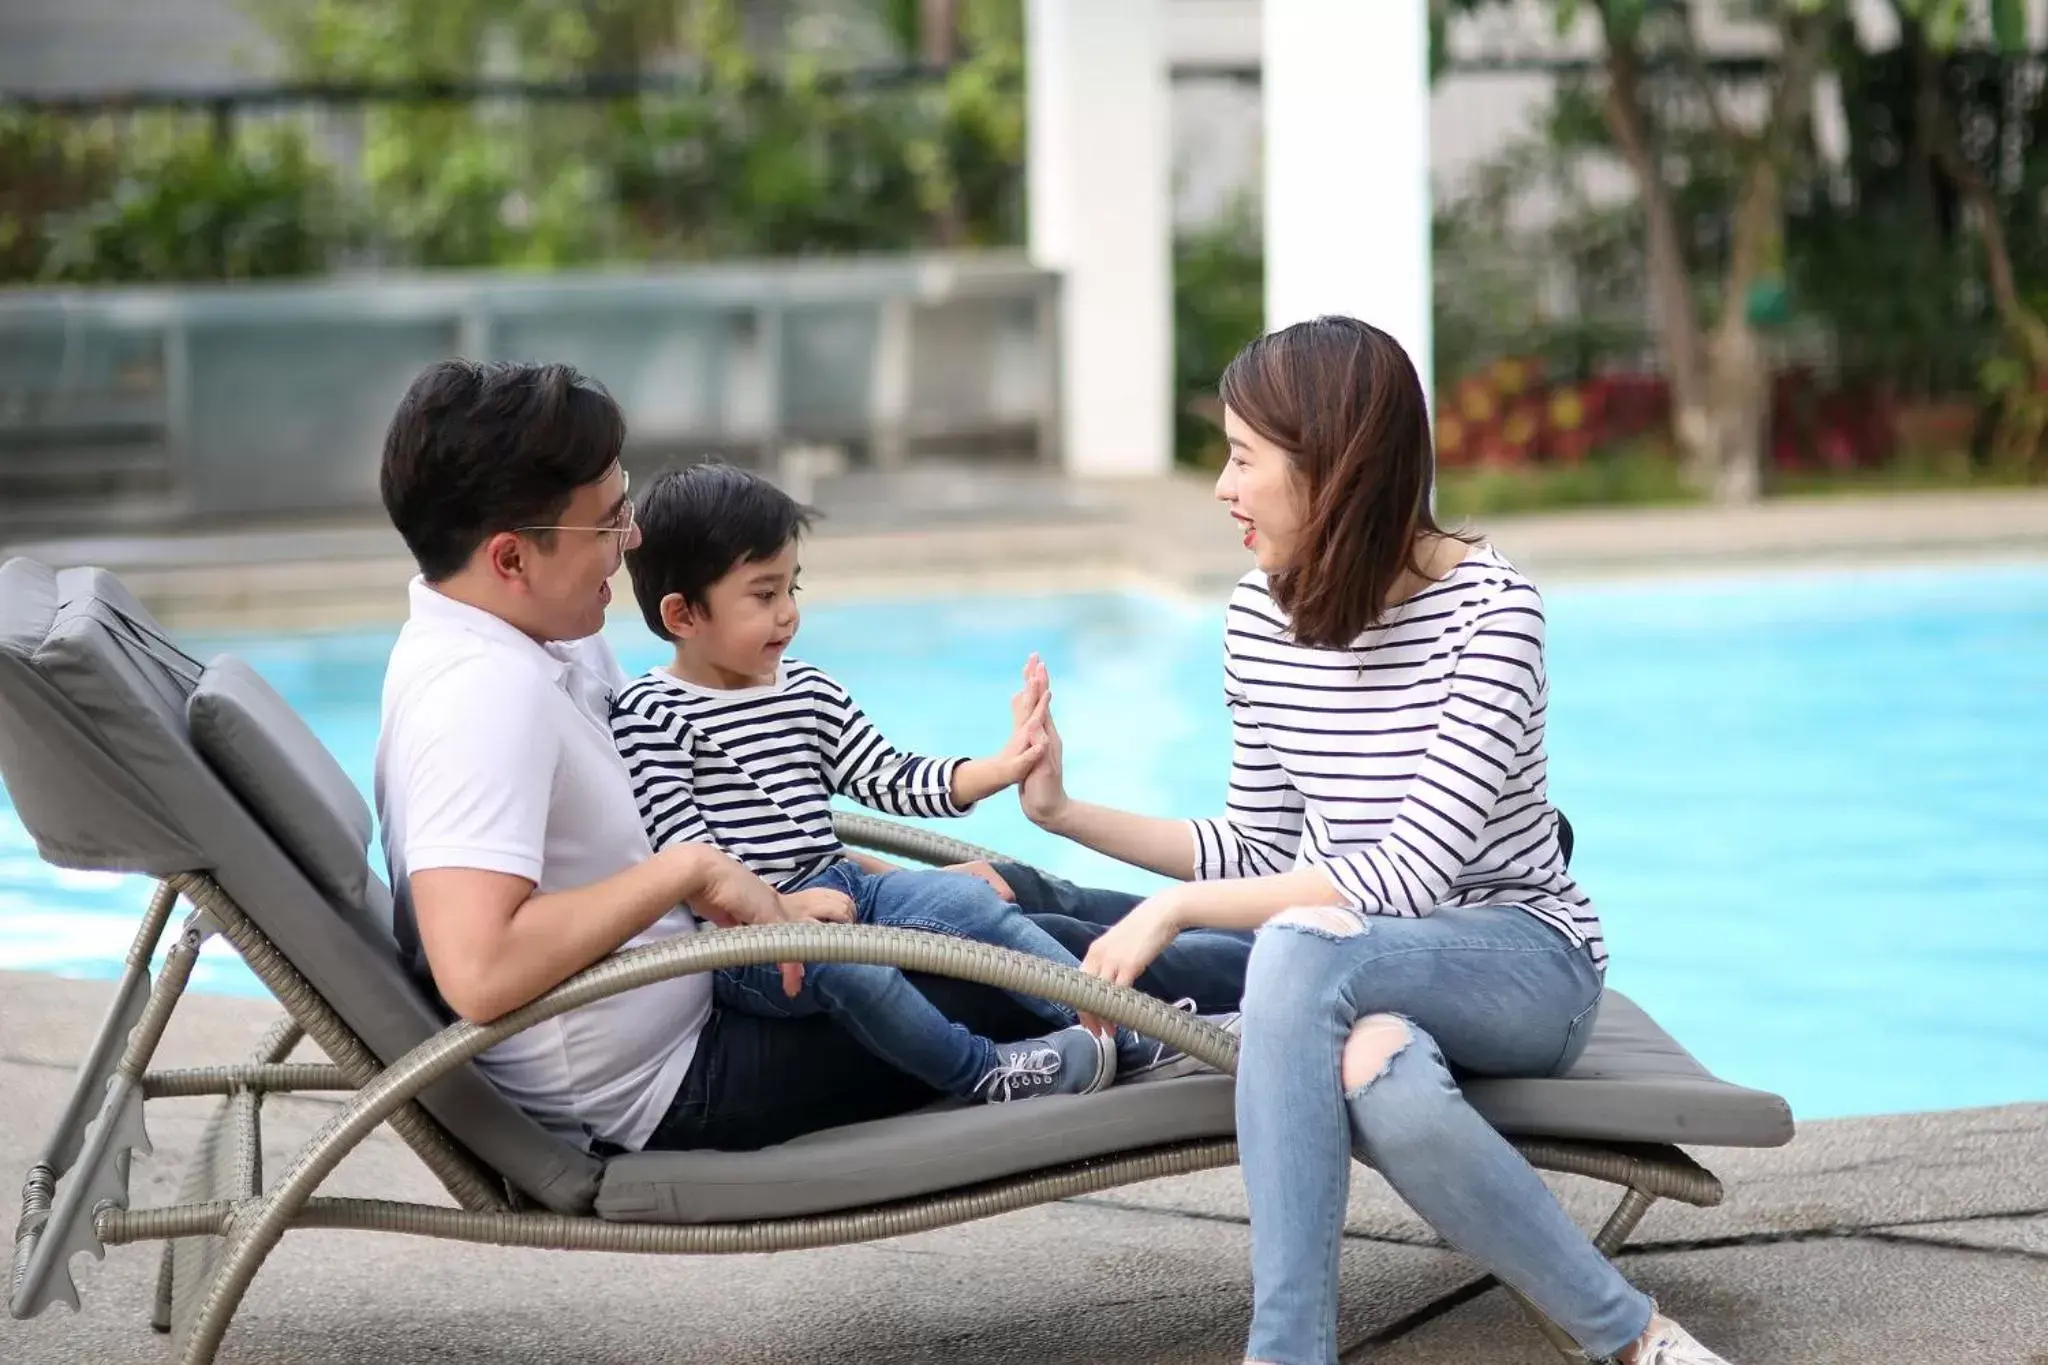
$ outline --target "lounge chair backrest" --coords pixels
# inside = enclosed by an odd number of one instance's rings
[[[96,569],[53,570],[29,559],[0,563],[0,776],[45,860],[64,867],[164,876],[208,872],[376,1056],[388,1064],[444,1027],[443,1015],[403,968],[390,925],[389,898],[366,859],[367,809],[303,721],[246,665],[223,659],[207,670],[183,654],[111,575]],[[596,1159],[547,1132],[468,1067],[421,1096],[423,1106],[479,1158],[531,1198],[560,1212],[590,1209],[602,1168]],[[187,705],[214,761],[203,757],[187,721]]]
[[[368,805],[325,746],[251,666],[233,655],[220,655],[208,664],[186,706],[190,735],[201,754],[282,845],[293,854],[314,884],[343,908],[365,905],[372,876],[366,856],[373,825]]]

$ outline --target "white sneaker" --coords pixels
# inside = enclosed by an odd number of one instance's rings
[[[1723,1358],[1699,1343],[1681,1326],[1660,1314],[1655,1314],[1643,1344],[1631,1365],[1730,1365]]]

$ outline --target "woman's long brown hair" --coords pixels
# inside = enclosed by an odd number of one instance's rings
[[[1303,487],[1307,511],[1293,562],[1269,580],[1275,600],[1288,614],[1296,640],[1326,649],[1348,646],[1381,621],[1403,569],[1417,568],[1417,546],[1424,535],[1444,535],[1429,507],[1433,459],[1426,404],[1415,369],[1402,347],[1383,330],[1351,317],[1325,316],[1260,337],[1247,345],[1225,370],[1220,383],[1221,400],[1257,433],[1288,453]]]

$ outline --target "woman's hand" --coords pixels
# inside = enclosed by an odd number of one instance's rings
[[[1138,904],[1090,945],[1080,970],[1120,986],[1132,986],[1182,929],[1180,914],[1181,888],[1170,888]],[[1080,1021],[1096,1033],[1108,1033],[1112,1028],[1099,1018],[1083,1013]]]
[[[1025,685],[1013,700],[1013,713],[1020,706],[1034,706],[1040,717],[1041,744],[1034,765],[1026,771],[1018,785],[1020,805],[1029,820],[1040,827],[1051,828],[1066,809],[1069,799],[1064,787],[1062,745],[1052,714],[1049,674],[1039,656],[1033,653],[1024,669]]]

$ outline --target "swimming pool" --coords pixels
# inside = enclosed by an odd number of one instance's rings
[[[2048,1099],[2048,1014],[2031,1001],[2048,978],[2048,563],[1557,586],[1549,589],[1552,791],[1580,832],[1575,866],[1606,919],[1612,976],[1720,1075],[1785,1094],[1803,1118]],[[1108,594],[817,606],[810,611],[797,652],[840,675],[892,739],[931,753],[986,752],[1001,743],[1019,666],[1035,648],[1052,668],[1072,790],[1091,799],[1167,815],[1219,810],[1229,743],[1220,696],[1220,606]],[[148,886],[138,880],[67,872],[44,866],[0,794],[0,967],[114,976]],[[367,792],[390,632],[187,641],[196,655],[234,648],[294,702]],[[1141,889],[1160,883],[1035,832],[1006,795],[952,830],[1080,879]],[[224,948],[203,958],[195,989],[254,993],[261,990]],[[654,663],[659,647],[624,618],[611,631],[629,669]]]

